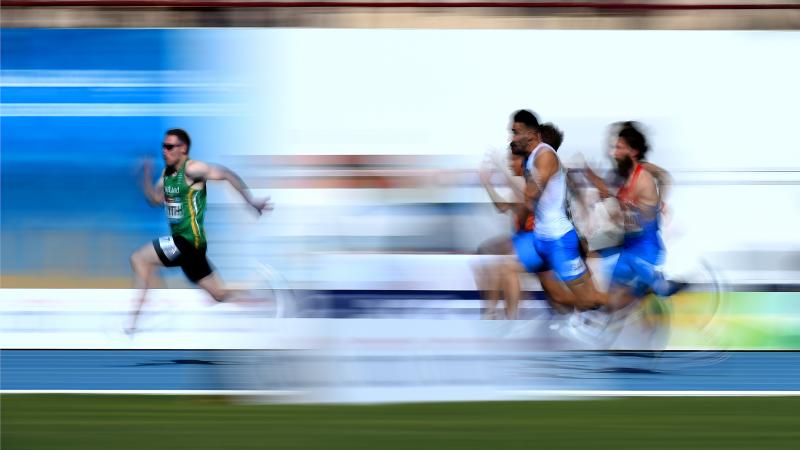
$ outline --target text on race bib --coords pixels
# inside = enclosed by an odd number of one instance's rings
[[[176,223],[181,221],[184,216],[183,207],[181,203],[175,199],[167,199],[165,203],[166,213],[168,219],[170,223]]]

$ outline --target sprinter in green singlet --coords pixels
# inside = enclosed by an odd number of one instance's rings
[[[254,199],[243,181],[233,172],[221,166],[188,159],[191,141],[187,132],[181,129],[169,129],[162,144],[162,154],[166,167],[156,183],[152,185],[152,166],[146,163],[143,170],[142,187],[149,202],[153,205],[164,205],[171,230],[171,235],[158,238],[135,251],[131,257],[131,265],[135,274],[135,284],[141,293],[129,325],[125,330],[129,335],[135,331],[138,317],[158,266],[181,267],[188,279],[205,290],[218,302],[231,300],[234,292],[225,288],[214,272],[206,257],[207,242],[204,227],[204,219],[206,207],[206,181],[226,180],[239,192],[247,203],[260,215],[263,211],[273,209],[269,199]]]

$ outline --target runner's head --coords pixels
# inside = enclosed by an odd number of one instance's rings
[[[528,110],[519,110],[512,115],[511,134],[511,146],[518,151],[523,151],[530,155],[533,150],[541,141],[541,137],[539,133],[540,127],[538,119],[534,113]]]
[[[167,166],[174,166],[183,160],[187,157],[190,149],[191,141],[187,132],[182,129],[176,129],[178,128],[168,130],[162,143],[162,155]]]
[[[540,126],[539,131],[542,141],[547,144],[551,146],[554,150],[558,150],[563,141],[564,133],[559,129],[552,123],[548,122]]]
[[[630,172],[635,162],[643,161],[649,148],[646,139],[643,133],[639,130],[639,126],[634,122],[623,122],[620,126],[613,153],[613,157],[617,165],[617,172],[623,176],[627,176]]]

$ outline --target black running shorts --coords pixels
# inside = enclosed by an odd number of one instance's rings
[[[189,280],[195,283],[211,274],[213,271],[206,257],[206,251],[207,247],[204,245],[199,248],[194,247],[188,240],[178,235],[159,237],[153,241],[153,245],[158,256],[162,263],[167,267],[175,267],[180,266]]]

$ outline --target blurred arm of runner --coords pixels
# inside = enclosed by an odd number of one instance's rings
[[[481,167],[479,174],[480,180],[483,186],[493,203],[495,207],[499,212],[504,213],[508,211],[513,206],[513,202],[509,202],[506,198],[502,197],[495,189],[492,183],[491,179],[494,171],[486,165]]]
[[[644,170],[650,173],[655,179],[658,190],[658,194],[661,204],[662,213],[666,211],[666,200],[672,189],[673,183],[673,178],[664,168],[649,162],[640,162]]]
[[[525,200],[525,180],[522,178],[517,176],[513,176],[513,174],[506,170],[501,170],[505,178],[507,184],[511,189],[514,196],[513,202],[517,204],[522,204]],[[500,168],[499,164],[497,168]]]
[[[585,165],[583,171],[586,178],[599,191],[602,198],[606,198],[614,196],[602,178],[595,173],[588,165]]]
[[[642,206],[636,205],[644,211],[649,210],[646,208],[641,208],[645,206],[650,207],[656,206],[659,202],[659,192],[657,186],[657,178],[651,174],[648,170],[644,170],[640,174],[634,187],[634,195],[638,202]]]
[[[261,215],[264,210],[269,211],[274,209],[269,197],[258,199],[253,198],[248,187],[240,177],[232,171],[222,166],[211,164],[196,160],[192,160],[187,164],[186,171],[186,176],[195,180],[214,181],[226,181],[237,190],[246,202],[248,204],[256,210],[257,214]]]
[[[534,168],[533,173],[530,174],[526,182],[525,191],[525,204],[532,212],[536,202],[541,195],[551,177],[555,174],[559,167],[559,163],[555,153],[550,151],[539,154],[533,162]]]
[[[162,205],[164,202],[164,190],[163,186],[164,170],[158,180],[153,185],[152,176],[152,161],[146,159],[142,165],[142,176],[140,182],[142,189],[148,202],[154,206]]]

